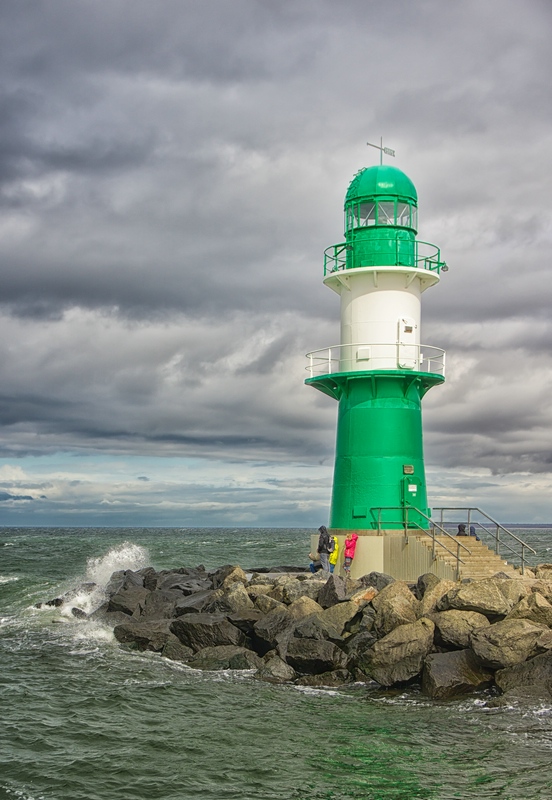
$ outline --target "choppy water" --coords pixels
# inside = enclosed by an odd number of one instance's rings
[[[86,579],[104,583],[114,569],[152,565],[158,569],[203,563],[208,568],[231,562],[249,566],[306,563],[310,531],[223,529],[0,529],[0,798],[27,800],[155,800],[285,800],[398,800],[472,798],[523,800],[552,797],[552,710],[549,706],[487,708],[488,695],[444,704],[426,701],[416,690],[383,693],[362,685],[329,691],[257,683],[248,672],[207,673],[195,671],[151,653],[137,654],[120,649],[107,628],[61,615],[57,609],[35,610],[34,603],[57,595]],[[519,532],[538,552],[535,562],[551,560],[552,528]]]

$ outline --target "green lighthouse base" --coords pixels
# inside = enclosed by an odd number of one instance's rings
[[[438,374],[398,370],[337,373],[307,379],[306,383],[335,398],[339,401],[335,464],[329,528],[341,530],[373,531],[380,530],[428,529],[429,525],[423,451],[421,400],[430,387],[444,382],[444,377]]]

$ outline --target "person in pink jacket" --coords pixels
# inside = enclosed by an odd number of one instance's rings
[[[359,535],[353,532],[349,532],[346,537],[344,547],[344,570],[347,576],[349,575],[352,562],[354,558],[358,536]]]

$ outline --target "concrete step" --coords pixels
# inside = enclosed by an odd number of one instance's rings
[[[469,577],[476,579],[490,577],[498,572],[504,572],[513,577],[519,574],[515,567],[502,557],[497,554],[482,542],[476,541],[474,537],[462,537],[461,544],[468,548],[469,553],[461,547],[459,555],[463,563],[460,564],[460,573],[463,578]],[[456,539],[441,535],[435,537],[436,544],[435,551],[436,558],[452,567],[456,568]],[[434,546],[431,536],[420,533],[417,537],[420,542],[430,549]],[[448,550],[439,545],[444,544]]]

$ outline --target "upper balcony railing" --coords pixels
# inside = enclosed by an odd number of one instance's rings
[[[389,265],[391,257],[394,265],[424,269],[438,273],[449,270],[446,263],[441,260],[440,249],[435,245],[417,240],[391,239],[387,237],[375,237],[366,242],[369,247],[369,252],[362,252],[363,248],[358,248],[354,259],[354,268]],[[327,248],[324,253],[324,276],[353,267],[351,263],[350,253],[355,245],[347,243],[340,243]],[[383,262],[378,263],[378,249],[380,245],[384,258]]]
[[[374,344],[358,343],[335,345],[308,353],[309,362],[306,368],[310,378],[345,372],[363,372],[377,370],[407,370],[445,376],[445,351],[436,347],[419,344],[396,343],[378,343]]]

